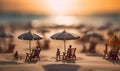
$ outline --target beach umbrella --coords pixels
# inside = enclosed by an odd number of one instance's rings
[[[91,30],[84,28],[80,30],[82,32],[80,33],[84,33],[85,34]]]
[[[108,36],[111,37],[114,35],[114,31],[113,30],[109,30],[107,33]]]
[[[30,31],[25,33],[24,33],[18,36],[18,39],[27,40],[29,40],[29,48],[31,54],[31,40],[39,40],[43,38],[37,34],[33,33]]]
[[[88,32],[84,35],[87,37],[99,38],[103,37],[99,34],[94,32]]]
[[[12,38],[13,36],[13,34],[9,33],[1,32],[0,34],[0,38]]]
[[[113,37],[109,39],[107,43],[109,44],[107,45],[111,45],[110,46],[115,48],[117,47],[120,47],[120,39],[115,35],[113,35]]]
[[[55,34],[51,36],[52,39],[59,40],[64,40],[64,52],[66,52],[66,40],[72,40],[79,39],[81,37],[73,33],[70,33],[64,30],[65,31],[61,32]]]
[[[106,23],[102,25],[97,28],[99,30],[103,30],[108,29],[112,27],[112,23],[110,22],[106,22]]]
[[[5,39],[2,41],[5,46],[6,44],[5,38],[13,38],[14,37],[12,33],[0,32],[0,38],[1,38]]]
[[[43,33],[49,32],[49,30],[42,28],[37,31]]]
[[[39,33],[40,31],[42,35],[45,36],[45,33],[50,32],[48,29],[42,28],[38,30]]]

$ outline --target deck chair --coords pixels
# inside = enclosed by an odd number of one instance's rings
[[[108,55],[109,56],[108,59],[113,60],[119,60],[118,54],[119,50],[120,49],[111,49],[111,50]]]
[[[112,49],[108,52],[105,53],[104,51],[105,54],[104,55],[103,59],[104,58],[110,60],[119,60],[118,54],[119,50],[120,49]]]
[[[71,53],[67,53],[66,57],[65,55],[65,60],[76,60],[76,56],[75,51],[76,53],[76,48],[72,48],[71,51]]]
[[[32,50],[32,53],[31,54],[27,53],[26,52],[26,57],[25,61],[30,60],[28,61],[36,60],[40,60],[40,55],[39,57],[40,53],[41,50]]]
[[[13,53],[14,49],[15,49],[15,45],[14,44],[10,44],[8,48],[7,53]]]

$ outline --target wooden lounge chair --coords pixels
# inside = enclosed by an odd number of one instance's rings
[[[120,49],[111,49],[109,52],[104,54],[104,58],[110,60],[119,60],[118,54],[119,50]]]
[[[41,50],[32,50],[32,51],[31,55],[30,53],[26,53],[26,57],[25,61],[30,60],[28,61],[36,60],[40,60],[40,55],[39,57],[40,53]]]
[[[111,50],[108,55],[110,57],[107,59],[114,60],[119,60],[118,54],[119,50],[120,49],[111,49]]]
[[[76,53],[76,48],[71,48],[71,53],[67,53],[65,56],[64,60],[76,60],[76,56],[75,51]]]
[[[14,44],[10,44],[8,48],[7,53],[13,53],[14,49],[15,49],[15,45]]]
[[[0,53],[4,52],[3,51],[2,47],[0,45]]]

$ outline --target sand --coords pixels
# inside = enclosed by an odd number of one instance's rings
[[[109,61],[102,58],[104,47],[103,43],[98,44],[96,49],[97,53],[97,54],[84,53],[80,53],[80,51],[82,48],[82,44],[78,43],[77,44],[74,40],[72,41],[67,41],[67,47],[71,44],[72,44],[74,48],[75,46],[77,49],[76,53],[77,57],[77,60],[74,62],[64,62],[60,61],[56,62],[55,57],[55,53],[57,48],[60,48],[61,52],[63,51],[63,41],[52,40],[53,39],[47,38],[51,40],[50,44],[50,49],[48,50],[42,50],[40,54],[41,58],[41,60],[37,62],[28,63],[24,62],[25,58],[25,53],[28,52],[28,41],[22,40],[17,39],[17,36],[22,33],[26,31],[22,30],[17,30],[19,31],[15,32],[15,42],[16,46],[15,51],[17,50],[22,57],[22,60],[14,61],[13,58],[13,53],[0,53],[0,71],[120,71],[120,60],[118,61]],[[35,48],[36,41],[32,41],[32,47]],[[90,44],[86,44],[88,48],[89,45]],[[40,41],[43,42],[43,40]]]
[[[120,62],[118,61],[110,61],[102,59],[102,57],[87,56],[84,54],[80,54],[80,55],[75,62],[71,63],[73,62],[69,63],[71,62],[61,62],[63,61],[56,62],[54,58],[51,57],[41,58],[41,61],[37,62],[30,63],[26,63],[23,61],[3,60],[0,61],[0,71],[120,71]],[[7,53],[6,55],[8,55]]]

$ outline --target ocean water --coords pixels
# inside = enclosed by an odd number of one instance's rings
[[[26,14],[20,14],[14,13],[16,14],[7,13],[9,14],[4,14],[0,13],[0,24],[15,22],[29,22],[33,23],[32,21],[37,21],[37,23],[40,23],[37,25],[64,25],[69,26],[74,25],[72,26],[77,25],[79,25],[83,24],[90,25],[98,27],[103,25],[110,24],[119,25],[120,23],[120,17],[118,16],[54,16],[40,15]],[[35,25],[36,23],[36,22],[34,23]]]

